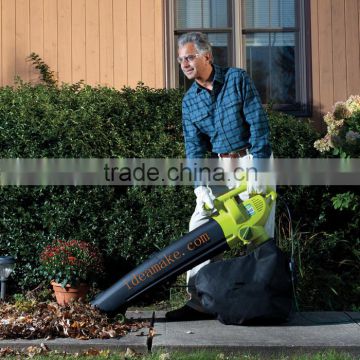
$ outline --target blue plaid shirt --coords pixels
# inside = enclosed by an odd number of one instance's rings
[[[211,92],[202,87],[195,81],[184,97],[182,107],[183,126],[186,154],[188,158],[202,158],[208,150],[217,153],[228,153],[248,146],[250,152],[254,158],[269,158],[272,150],[269,141],[269,126],[267,117],[263,109],[259,95],[247,73],[243,69],[233,68],[222,68],[213,64],[215,71],[213,81],[213,88]]]

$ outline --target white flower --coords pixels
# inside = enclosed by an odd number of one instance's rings
[[[339,135],[339,133],[341,129],[344,125],[345,121],[346,120],[343,119],[339,120],[335,120],[331,123],[329,123],[327,128],[328,134],[333,136],[334,135]]]
[[[331,149],[330,138],[327,134],[324,138],[317,140],[314,142],[314,146],[317,150],[321,152],[321,153],[329,151]]]
[[[360,111],[360,96],[358,95],[351,95],[347,101],[346,100],[346,105],[347,107],[350,111],[352,113],[355,111]]]
[[[328,113],[324,116],[324,120],[327,125],[331,125],[335,120],[335,119],[332,113],[328,112],[330,113]]]

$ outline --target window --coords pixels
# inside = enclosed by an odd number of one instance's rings
[[[307,61],[306,32],[307,27],[306,19],[308,0],[170,0],[168,10],[168,33],[172,38],[169,44],[172,49],[168,53],[168,86],[183,86],[187,89],[191,84],[183,75],[180,68],[176,63],[176,42],[179,35],[191,31],[200,31],[207,33],[214,50],[214,62],[223,66],[239,66],[247,70],[256,85],[264,104],[272,104],[274,108],[280,110],[303,116],[309,114],[309,65]]]
[[[304,29],[300,19],[304,19],[303,12],[300,7],[304,1],[288,0],[243,0],[242,15],[243,25],[242,29],[245,67],[254,81],[262,99],[263,103],[273,103],[275,108],[286,111],[302,113],[307,112],[307,91],[303,91],[307,85],[305,48],[302,39]]]

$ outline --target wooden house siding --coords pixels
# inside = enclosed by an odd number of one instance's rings
[[[114,87],[119,89],[125,85],[133,87],[140,81],[151,87],[161,88],[165,86],[165,42],[164,25],[165,21],[164,0],[0,0],[0,86],[13,84],[15,76],[19,76],[26,81],[38,82],[38,73],[25,59],[32,52],[38,53],[57,75],[59,81],[71,83],[82,80],[91,85],[99,84]],[[311,71],[311,99],[314,120],[319,120],[326,112],[330,111],[335,101],[346,100],[351,94],[360,94],[360,0],[309,0],[310,5]]]
[[[163,0],[0,0],[0,86],[13,85],[15,76],[20,76],[23,80],[37,82],[38,74],[26,60],[31,52],[37,53],[57,75],[59,81],[72,83],[82,80],[91,85],[99,84],[119,88],[125,85],[134,87],[140,81],[151,87],[164,88],[164,67]]]
[[[360,94],[360,0],[310,0],[311,24],[311,46],[312,54],[311,58],[312,72],[312,83],[313,117],[317,121],[321,116],[331,110],[334,103],[338,101],[342,101],[354,94]]]

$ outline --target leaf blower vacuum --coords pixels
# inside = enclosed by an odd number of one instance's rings
[[[188,233],[180,239],[154,255],[122,278],[109,288],[98,295],[90,304],[107,313],[115,313],[119,311],[124,311],[131,301],[148,290],[172,277],[182,273],[226,250],[236,247],[239,243],[250,244],[255,247],[268,240],[269,236],[264,229],[268,216],[276,198],[276,193],[269,188],[266,195],[255,195],[242,202],[238,195],[246,190],[245,184],[218,197],[214,201],[216,212],[205,224]]]

